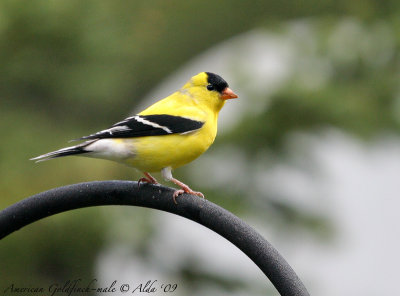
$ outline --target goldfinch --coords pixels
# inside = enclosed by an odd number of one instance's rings
[[[238,97],[229,87],[227,82],[221,76],[208,72],[201,72],[190,79],[180,90],[157,102],[138,114],[127,118],[113,125],[109,128],[90,135],[82,137],[76,140],[86,140],[83,143],[41,155],[31,160],[42,161],[64,156],[76,155],[111,160],[126,164],[142,171],[145,176],[139,180],[139,184],[143,182],[158,184],[157,180],[149,174],[160,171],[164,179],[173,182],[181,188],[173,193],[173,199],[175,203],[178,195],[185,193],[194,194],[204,198],[204,194],[191,190],[187,185],[172,177],[172,170],[191,162],[207,150],[213,142],[217,133],[217,121],[219,112],[224,105],[226,100]]]

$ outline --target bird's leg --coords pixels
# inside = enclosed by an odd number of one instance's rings
[[[182,188],[178,190],[176,190],[173,194],[173,200],[175,204],[177,204],[176,199],[177,196],[181,194],[186,193],[196,195],[202,197],[203,199],[205,198],[203,194],[200,192],[194,191],[187,186],[187,185],[176,179],[172,177],[172,175],[171,168],[169,167],[162,169],[162,174],[165,179],[172,182]]]
[[[175,204],[177,204],[176,199],[177,196],[181,194],[186,193],[196,195],[202,197],[203,199],[205,198],[203,194],[200,192],[194,191],[191,189],[185,184],[178,180],[174,178],[171,178],[170,182],[171,181],[175,184],[181,187],[181,189],[177,190],[173,193],[173,200]]]
[[[140,187],[140,184],[144,182],[147,183],[154,184],[158,184],[158,181],[147,172],[144,172],[145,177],[140,178],[138,181],[138,187]]]

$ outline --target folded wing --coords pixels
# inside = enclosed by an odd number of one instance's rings
[[[91,135],[80,138],[79,140],[101,139],[108,138],[128,138],[133,137],[156,136],[175,134],[184,134],[196,131],[204,125],[204,122],[191,119],[179,116],[161,114],[159,115],[135,115],[115,124],[111,127]]]

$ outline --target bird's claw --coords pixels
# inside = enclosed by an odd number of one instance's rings
[[[141,184],[144,183],[155,184],[155,183],[148,179],[143,177],[144,178],[140,178],[138,181],[138,186],[139,188]]]
[[[138,180],[138,187],[140,187],[140,184],[143,183],[154,184],[158,184],[157,180],[148,173],[144,173],[146,177],[143,177]]]
[[[194,191],[189,188],[185,188],[183,189],[175,190],[173,194],[173,200],[176,205],[177,203],[176,198],[180,195],[184,193],[193,194],[191,195],[196,195],[204,199],[205,199],[204,194],[203,194],[200,192]]]

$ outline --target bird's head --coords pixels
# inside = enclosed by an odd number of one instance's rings
[[[226,100],[236,98],[238,97],[229,87],[228,83],[220,76],[216,74],[209,72],[202,72],[192,77],[185,85],[184,85],[182,89],[188,92],[193,98],[215,110],[218,111],[222,108]]]

